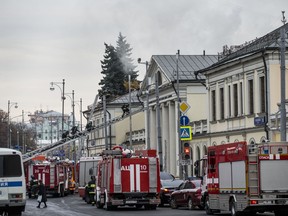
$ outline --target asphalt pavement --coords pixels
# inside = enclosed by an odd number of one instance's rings
[[[94,206],[86,204],[78,194],[74,194],[63,197],[48,197],[47,208],[43,208],[44,204],[42,202],[41,208],[36,208],[37,204],[38,204],[36,199],[28,199],[26,205],[26,209],[22,216],[97,216],[136,216],[134,215],[141,216],[197,216],[206,216],[205,210],[194,209],[196,210],[189,210],[186,208],[172,209],[168,206],[162,207],[158,207],[157,210],[153,210],[137,209],[133,207],[120,207],[115,210],[111,211],[107,211],[103,209],[98,209]],[[217,214],[217,216],[229,216],[229,212],[225,213]],[[258,215],[268,216],[275,215],[271,213],[266,213],[264,214],[260,214]]]

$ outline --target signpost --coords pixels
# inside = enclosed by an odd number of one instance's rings
[[[180,160],[180,163],[178,159],[177,161],[177,165],[179,166],[180,165],[193,165],[193,161],[191,159],[189,160]]]
[[[185,126],[189,124],[190,122],[189,118],[186,116],[184,115],[180,117],[180,124],[181,126]]]
[[[180,129],[180,136],[181,140],[192,140],[192,127],[190,126],[181,126]]]

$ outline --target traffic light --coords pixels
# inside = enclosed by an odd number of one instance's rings
[[[190,158],[190,147],[189,143],[184,143],[184,159],[189,160]]]

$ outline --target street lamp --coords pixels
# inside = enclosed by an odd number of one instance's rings
[[[180,162],[182,159],[182,149],[180,133],[180,98],[179,81],[179,66],[180,50],[178,50],[176,54],[176,64],[177,88],[177,134],[178,142],[179,160],[179,175],[182,180],[183,176],[183,167],[181,163]]]
[[[13,107],[18,108],[18,103],[16,102],[10,102],[10,100],[8,100],[8,118],[7,133],[7,147],[10,148],[11,148],[11,144],[10,129],[10,110],[14,104],[15,106]]]
[[[62,82],[51,82],[50,90],[53,91],[55,90],[54,85],[58,87],[59,88],[61,92],[62,108],[62,135],[64,132],[64,108],[65,92],[65,79],[63,79]],[[62,88],[58,85],[58,84],[62,84]]]
[[[147,139],[147,146],[146,144],[148,151],[151,148],[150,143],[150,120],[149,103],[149,88],[150,86],[148,74],[148,68],[149,64],[148,61],[142,62],[141,63],[141,58],[138,58],[138,64],[145,64],[146,66],[146,81],[147,79],[146,83],[147,87],[146,85],[146,112],[147,122],[147,126],[145,130],[146,130],[147,137],[146,141]]]
[[[129,134],[129,144],[130,148],[128,149],[132,150],[132,123],[131,108],[131,73],[128,74],[129,90],[129,123],[130,127]]]

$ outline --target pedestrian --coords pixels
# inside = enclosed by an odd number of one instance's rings
[[[39,204],[38,204],[37,208],[40,208],[41,203],[43,202],[45,206],[43,207],[46,208],[47,208],[46,201],[47,203],[46,190],[46,189],[42,181],[43,180],[39,180],[39,185],[38,198],[37,200]]]

